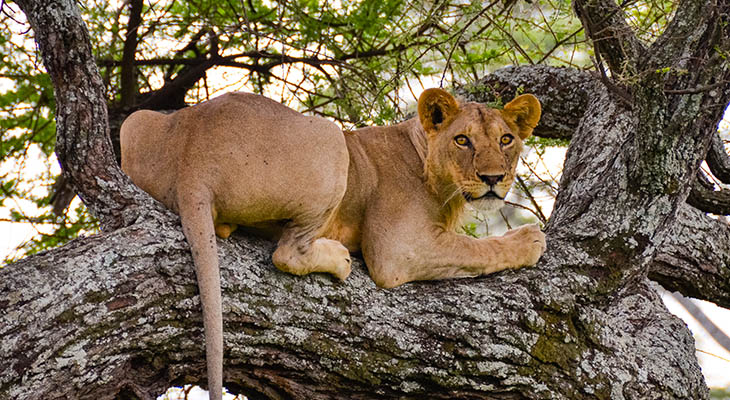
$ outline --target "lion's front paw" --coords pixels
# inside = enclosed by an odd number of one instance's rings
[[[515,263],[517,267],[528,266],[532,266],[536,264],[546,249],[546,244],[545,235],[537,225],[525,225],[507,232],[503,237],[511,242],[515,251]]]
[[[346,279],[349,275],[351,271],[351,259],[349,251],[341,243],[337,241],[324,238],[319,238],[313,243],[312,248],[316,258],[315,263],[318,267],[318,271],[331,273],[342,280]]]

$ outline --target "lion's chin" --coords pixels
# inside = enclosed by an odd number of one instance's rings
[[[499,198],[496,196],[486,196],[480,198],[469,201],[468,204],[475,209],[480,212],[484,213],[488,213],[496,211],[500,209],[504,206],[504,200]]]

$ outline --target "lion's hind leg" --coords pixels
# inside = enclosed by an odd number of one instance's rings
[[[237,228],[237,224],[227,223],[224,223],[220,224],[216,224],[215,227],[215,232],[217,236],[223,239],[227,239]]]
[[[278,246],[272,257],[274,265],[280,270],[297,275],[303,275],[315,272],[329,273],[343,280],[349,276],[351,269],[351,260],[349,252],[340,242],[316,236],[317,229],[311,227],[299,226],[292,222],[286,227],[279,241]]]

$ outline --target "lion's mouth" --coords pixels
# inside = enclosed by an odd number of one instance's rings
[[[499,196],[497,193],[492,190],[491,190],[480,196],[476,197],[470,193],[464,192],[463,195],[465,199],[469,202],[485,199],[493,199],[504,200],[504,198]]]

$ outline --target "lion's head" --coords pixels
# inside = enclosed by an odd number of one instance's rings
[[[541,115],[541,105],[534,95],[526,94],[517,97],[506,105],[503,110],[490,109],[479,103],[459,103],[448,93],[440,89],[427,89],[418,100],[418,112],[420,121],[426,133],[427,149],[425,172],[430,185],[444,202],[462,204],[466,201],[479,210],[489,211],[501,207],[515,177],[516,168],[525,138],[530,136]]]

